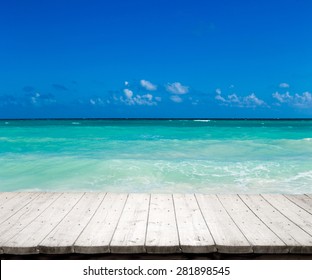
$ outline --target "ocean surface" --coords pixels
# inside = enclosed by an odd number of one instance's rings
[[[230,193],[312,193],[312,120],[0,120],[0,191],[99,191],[122,192],[148,192],[167,193],[171,192]]]

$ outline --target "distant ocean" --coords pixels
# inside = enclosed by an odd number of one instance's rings
[[[0,120],[0,191],[98,191],[121,192],[148,192],[167,193],[171,192],[230,193],[312,193],[312,120],[78,120],[74,120]]]

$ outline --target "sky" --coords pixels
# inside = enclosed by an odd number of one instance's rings
[[[0,1],[0,119],[13,118],[312,118],[312,0],[259,1],[247,0],[130,0],[83,0]]]

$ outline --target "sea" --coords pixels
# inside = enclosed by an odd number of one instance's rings
[[[0,191],[93,191],[116,192],[181,193],[221,193],[225,194],[238,193],[286,193],[291,194],[312,193],[312,120],[264,120],[164,119],[67,119],[65,120],[0,120]]]

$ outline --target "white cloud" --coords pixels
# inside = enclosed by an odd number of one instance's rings
[[[235,94],[228,95],[228,99],[230,103],[241,103],[241,102],[238,96],[234,93]]]
[[[215,99],[220,101],[223,102],[227,102],[227,100],[219,94],[215,96]]]
[[[128,86],[130,84],[128,83],[130,82],[126,81],[124,82],[125,86]]]
[[[302,93],[302,95],[296,94],[295,95],[295,101],[296,101],[295,105],[299,107],[311,107],[312,105],[312,94],[309,92],[306,92]]]
[[[291,86],[287,83],[280,83],[279,86],[281,88],[288,88]]]
[[[155,91],[157,88],[157,86],[153,84],[149,81],[145,80],[141,80],[140,83],[140,85],[146,89],[151,91]]]
[[[133,95],[133,91],[128,89],[124,89],[123,91],[127,98],[130,99],[131,99]]]
[[[307,91],[300,94],[295,93],[297,94],[292,95],[288,92],[284,93],[286,94],[281,94],[278,92],[276,92],[272,94],[273,98],[277,99],[280,103],[284,103],[289,105],[292,106],[300,108],[311,108],[312,106],[312,94],[309,92]]]
[[[262,100],[258,98],[255,94],[256,93],[251,93],[250,95],[244,96],[239,96],[235,93],[228,95],[225,97],[221,95],[221,90],[216,90],[216,94],[215,99],[217,100],[223,104],[228,106],[239,107],[253,108],[258,107],[267,107],[268,105]]]
[[[189,88],[188,86],[184,86],[180,83],[179,82],[175,82],[171,84],[167,84],[166,86],[166,90],[171,93],[176,94],[185,94],[189,92]]]
[[[91,98],[89,101],[90,104],[94,106],[97,105],[103,105],[105,104],[105,100],[104,102],[101,98]]]
[[[218,88],[215,90],[216,94],[221,95],[221,93],[222,93],[220,88]]]
[[[152,94],[138,95],[134,95],[133,91],[128,89],[124,89],[123,91],[126,97],[125,99],[122,95],[119,99],[121,102],[126,104],[127,105],[149,105],[147,106],[157,105],[157,102],[153,100],[153,96]]]
[[[172,95],[170,98],[173,102],[177,103],[181,103],[183,101],[181,97],[176,95]]]
[[[36,106],[48,105],[51,104],[56,103],[56,101],[55,97],[51,94],[41,94],[37,92],[37,93],[32,94],[26,98],[29,100],[27,101]]]
[[[161,97],[157,96],[155,98],[156,101],[160,102],[162,99]]]
[[[153,98],[154,97],[150,94],[147,94],[142,96],[143,98],[147,98],[146,99],[151,101]]]
[[[271,95],[280,102],[282,103],[286,103],[292,100],[293,100],[293,96],[291,96],[289,92],[284,93],[286,94],[281,94],[278,92],[276,92]]]
[[[245,99],[243,100],[246,105],[250,107],[260,106],[264,106],[267,104],[262,100],[260,99],[253,93],[249,95],[243,98]]]

